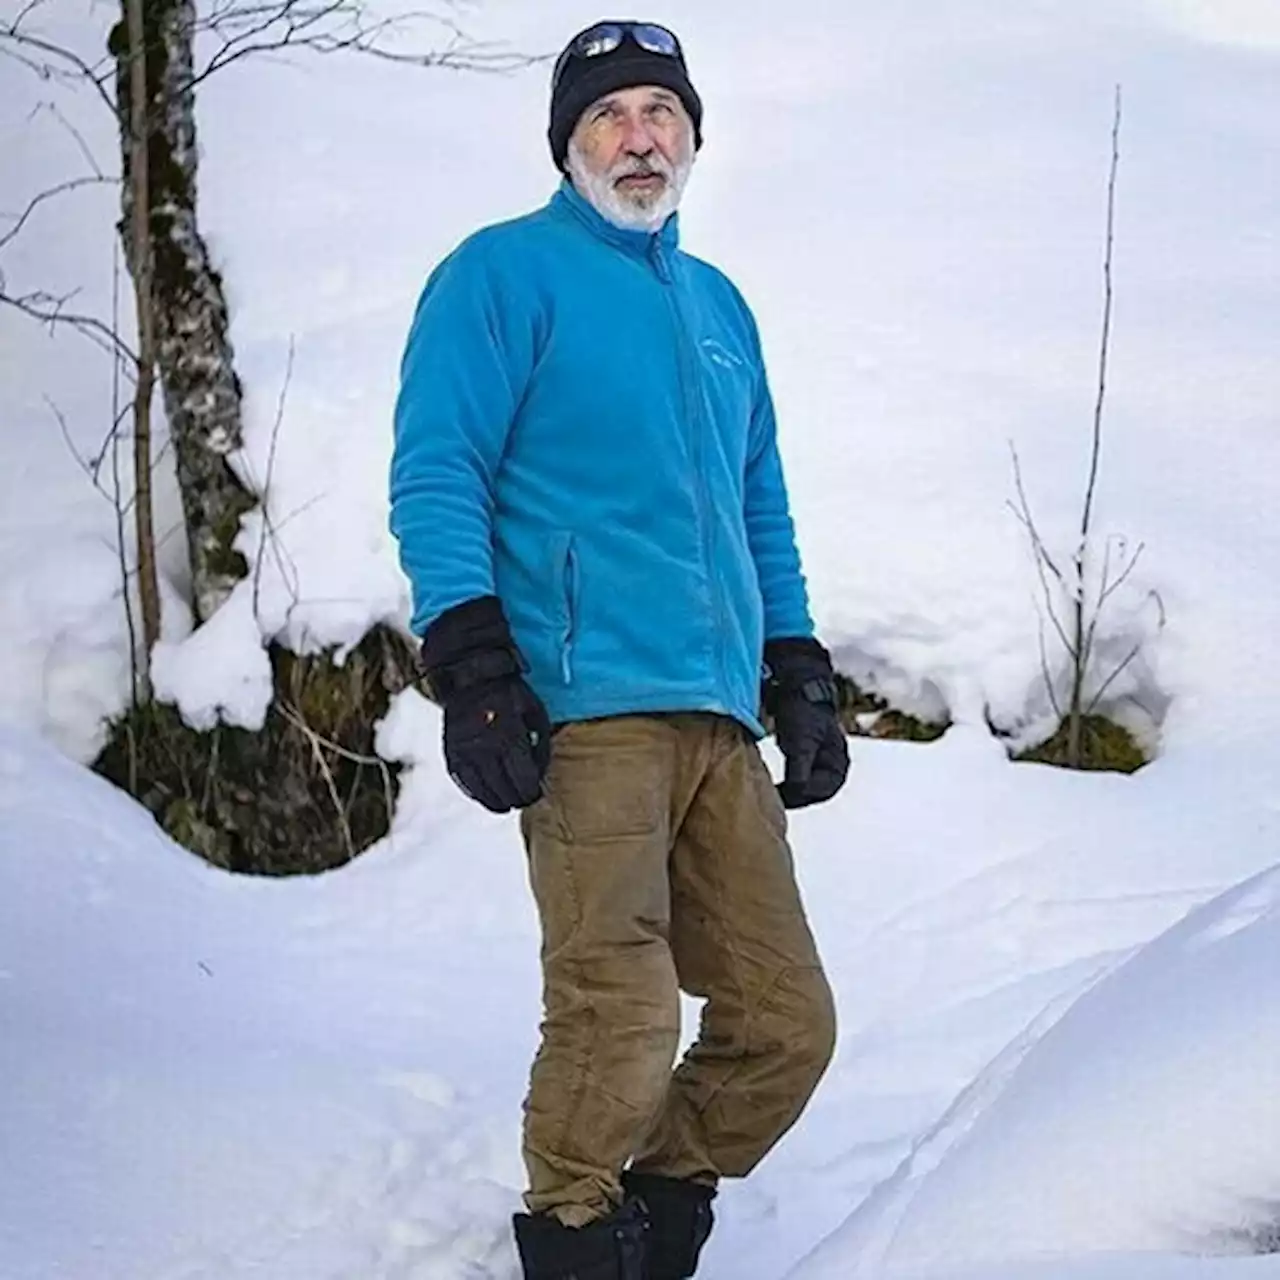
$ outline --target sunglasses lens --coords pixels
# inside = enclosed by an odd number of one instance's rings
[[[553,85],[558,83],[568,63],[572,58],[589,59],[611,53],[618,49],[628,35],[645,51],[675,58],[680,58],[680,46],[674,34],[665,28],[654,24],[635,24],[601,23],[577,36],[560,57],[553,71]]]
[[[591,58],[609,53],[617,49],[622,42],[624,34],[622,26],[614,24],[601,24],[585,32],[574,42],[573,51],[578,57]]]
[[[661,55],[675,57],[679,55],[679,44],[673,33],[663,27],[652,24],[635,24],[630,29],[633,37],[640,46],[647,51]]]

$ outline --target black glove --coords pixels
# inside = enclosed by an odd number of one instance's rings
[[[427,627],[421,654],[431,689],[444,708],[443,746],[448,772],[460,789],[494,813],[530,806],[541,797],[543,780],[550,760],[551,726],[544,705],[522,677],[527,665],[514,642],[497,596],[475,598],[448,610]]]
[[[784,781],[777,788],[785,808],[792,809],[831,799],[846,781],[849,765],[847,739],[837,717],[838,695],[829,653],[817,640],[809,638],[786,638],[767,641],[763,649],[767,674],[761,691],[764,707],[774,720],[776,740],[786,762]]]

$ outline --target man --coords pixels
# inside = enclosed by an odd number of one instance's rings
[[[432,689],[444,708],[444,749],[449,772],[465,792],[494,813],[518,809],[543,933],[545,1019],[525,1110],[526,1212],[515,1217],[516,1243],[528,1280],[680,1280],[693,1275],[719,1178],[746,1175],[796,1120],[828,1062],[835,1038],[832,1002],[794,881],[783,810],[831,798],[849,768],[828,653],[813,637],[755,323],[734,286],[714,268],[679,251],[676,210],[701,139],[702,106],[675,35],[651,23],[603,22],[574,37],[554,68],[549,143],[564,183],[545,209],[473,235],[431,274],[404,353],[391,478],[392,524],[414,595],[414,622]],[[680,989],[706,998],[699,1038],[676,1071]],[[756,748],[762,694],[787,765],[776,789]]]

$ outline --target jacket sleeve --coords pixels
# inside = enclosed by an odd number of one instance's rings
[[[418,636],[445,610],[472,598],[495,594],[492,546],[494,483],[516,412],[533,366],[532,323],[510,290],[503,288],[483,245],[471,241],[460,247],[430,276],[417,307],[402,362],[390,476],[390,528],[399,545],[400,562],[411,584],[413,604],[411,627]]]
[[[744,485],[745,521],[749,548],[754,561],[764,607],[764,638],[811,637],[815,630],[809,610],[807,590],[798,552],[777,440],[774,408],[757,340],[758,382],[750,426]]]

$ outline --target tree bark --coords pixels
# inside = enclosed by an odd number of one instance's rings
[[[145,0],[143,41],[148,109],[148,217],[157,364],[174,451],[190,557],[192,607],[197,623],[208,619],[247,572],[247,563],[233,547],[242,515],[257,503],[228,467],[227,456],[242,446],[242,389],[235,373],[226,302],[220,276],[213,267],[197,221],[197,153],[193,86],[193,39],[196,20],[195,0]],[[112,46],[117,55],[119,102],[132,64],[128,54],[135,41],[121,41],[119,27]],[[135,183],[125,180],[123,229],[130,226]],[[142,264],[126,236],[131,273],[138,278]],[[126,179],[132,177],[127,140],[124,149]],[[127,131],[122,113],[122,142]]]

